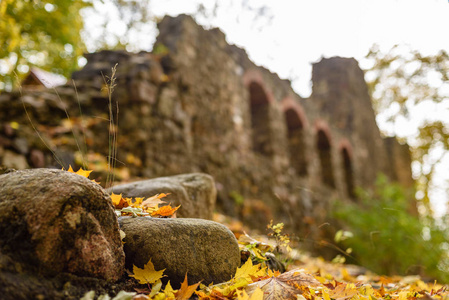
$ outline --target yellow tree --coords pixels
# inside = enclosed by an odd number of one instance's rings
[[[378,46],[373,46],[367,56],[371,66],[366,73],[367,80],[372,94],[374,107],[377,113],[382,113],[387,116],[386,121],[391,124],[401,121],[407,120],[409,125],[415,127],[415,133],[410,136],[404,137],[411,146],[417,181],[418,197],[426,211],[426,215],[432,215],[430,200],[431,191],[436,188],[434,182],[436,169],[443,160],[449,158],[449,120],[447,116],[449,112],[449,57],[445,50],[433,55],[423,55],[417,51],[400,46],[396,46],[387,52],[380,51]],[[401,133],[393,132],[400,135]]]
[[[0,4],[0,42],[1,46],[0,51],[0,90],[11,90],[16,80],[28,72],[29,67],[34,65],[52,72],[68,76],[77,66],[77,61],[84,51],[83,43],[80,36],[80,32],[83,27],[83,21],[79,13],[80,9],[89,5],[89,1],[77,0],[2,0]]]

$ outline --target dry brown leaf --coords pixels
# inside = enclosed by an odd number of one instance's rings
[[[244,231],[243,233],[238,239],[239,244],[246,245],[254,245],[259,249],[265,252],[267,251],[271,251],[272,250],[272,246],[266,243],[259,241],[255,239],[250,236]]]
[[[248,285],[245,289],[249,297],[259,288],[263,291],[265,296],[264,299],[267,300],[288,300],[290,299],[295,300],[297,299],[296,295],[302,293],[300,286],[307,286],[316,287],[321,285],[311,274],[307,274],[300,270],[293,270],[288,272],[284,273],[277,277],[272,277],[268,279],[256,282]]]
[[[155,207],[161,204],[166,202],[162,200],[159,200],[171,194],[170,193],[166,194],[165,193],[161,193],[148,198],[144,200],[141,204],[141,205],[143,208],[150,207]]]
[[[354,295],[358,294],[358,292],[354,285],[340,284],[332,290],[329,290],[329,296],[334,299],[339,300],[343,300],[352,298]]]

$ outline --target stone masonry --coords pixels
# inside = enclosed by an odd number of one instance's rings
[[[224,34],[219,29],[205,30],[189,16],[182,15],[177,17],[165,17],[159,24],[160,33],[152,53],[130,53],[123,51],[105,51],[87,54],[88,63],[83,69],[74,73],[70,82],[55,89],[26,89],[0,95],[0,162],[7,167],[19,168],[57,166],[54,155],[67,164],[77,162],[85,144],[91,159],[95,159],[94,152],[103,158],[108,156],[110,110],[118,124],[117,147],[117,168],[125,168],[131,178],[149,178],[194,172],[208,173],[214,177],[217,190],[217,209],[226,214],[238,217],[247,225],[263,230],[270,219],[288,224],[289,229],[299,235],[310,234],[315,237],[322,235],[322,224],[328,220],[328,212],[334,198],[355,201],[354,187],[370,188],[380,172],[407,187],[413,186],[408,147],[391,138],[383,139],[378,129],[363,73],[354,59],[337,57],[322,60],[313,65],[313,92],[309,99],[303,99],[292,90],[290,82],[251,62],[243,50],[226,42]],[[117,64],[115,85],[109,110],[109,96],[105,87],[112,68]],[[66,110],[71,118],[71,126],[67,126]],[[74,136],[79,141],[81,152],[74,143]],[[40,135],[31,127],[29,118]]]

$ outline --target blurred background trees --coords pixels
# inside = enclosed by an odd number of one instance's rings
[[[53,73],[69,77],[72,72],[85,64],[85,60],[81,55],[85,52],[93,52],[102,49],[124,49],[130,51],[150,51],[157,33],[156,26],[158,19],[153,12],[151,7],[152,1],[130,0],[0,0],[0,73],[0,91],[13,89],[16,82],[22,78],[34,66]],[[212,24],[214,19],[220,15],[227,14],[229,10],[238,7],[238,13],[233,16],[233,21],[238,22],[245,18],[250,18],[255,26],[260,30],[269,23],[271,16],[265,5],[254,5],[245,0],[238,3],[215,0],[212,6],[199,3],[193,13],[204,24]]]
[[[377,180],[375,189],[370,191],[358,189],[358,203],[347,203],[337,202],[333,210],[333,216],[344,224],[345,234],[337,234],[335,240],[348,254],[344,257],[346,262],[361,265],[378,274],[403,275],[419,274],[426,280],[436,279],[440,282],[449,282],[449,241],[448,237],[449,229],[433,218],[427,218],[426,222],[422,222],[419,217],[408,213],[409,199],[403,188],[397,184],[389,182],[385,176],[381,175]]]
[[[128,0],[1,0],[0,5],[0,66],[0,91],[13,89],[15,83],[28,73],[31,67],[35,66],[50,72],[70,77],[71,73],[82,65],[84,60],[82,56],[86,50],[94,51],[100,49],[114,49],[125,48],[130,42],[130,37],[139,35],[145,27],[154,25],[150,17],[149,6],[150,1]],[[94,15],[100,16],[92,19],[96,20],[94,31],[85,31],[85,18]],[[119,22],[121,26],[119,32],[113,25]]]
[[[78,65],[77,60],[82,54],[85,48],[79,32],[83,29],[83,20],[79,11],[90,3],[82,0],[65,0],[51,1],[29,0],[1,0],[0,5],[0,61],[0,90],[11,90],[16,80],[28,72],[31,66],[37,66],[52,72],[68,76]]]
[[[413,163],[413,170],[417,184],[417,198],[420,202],[420,212],[424,215],[431,215],[435,213],[430,201],[431,197],[448,198],[448,183],[435,176],[437,168],[445,168],[449,163],[449,58],[447,52],[441,51],[435,55],[426,56],[407,47],[397,45],[387,52],[382,52],[375,44],[366,56],[371,65],[366,71],[366,79],[371,92],[374,108],[380,120],[388,130],[385,134],[400,137],[410,145]],[[436,212],[441,217],[441,210]]]

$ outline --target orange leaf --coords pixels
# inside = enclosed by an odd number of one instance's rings
[[[116,209],[121,209],[125,207],[129,206],[127,201],[122,197],[122,194],[117,195],[117,194],[112,193],[110,196],[114,206],[115,206]]]
[[[93,170],[84,170],[81,168],[75,173],[77,174],[84,177],[88,178],[89,176],[92,171]]]
[[[120,202],[122,198],[122,194],[115,194],[112,192],[110,196],[113,204],[115,206],[119,205]]]
[[[171,216],[179,209],[180,205],[174,208],[173,208],[169,205],[168,205],[160,208],[156,211],[151,214],[154,217],[169,217]]]
[[[91,170],[85,170],[81,168],[76,172],[75,173],[73,169],[70,164],[69,167],[67,171],[71,173],[74,173],[81,176],[88,178],[90,174],[93,171]]]
[[[181,285],[181,287],[175,294],[176,298],[174,299],[179,300],[188,300],[193,294],[197,288],[200,283],[197,283],[190,286],[188,284],[187,277],[187,273],[183,282]]]

